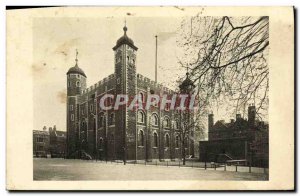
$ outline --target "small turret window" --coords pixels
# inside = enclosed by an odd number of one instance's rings
[[[69,81],[68,83],[68,87],[70,87],[71,86],[71,82]]]
[[[70,105],[70,111],[73,111],[73,105]]]
[[[80,87],[81,86],[79,81],[76,82],[76,87]]]
[[[90,111],[93,112],[93,105],[90,105]]]
[[[74,121],[74,114],[71,114],[71,121]]]

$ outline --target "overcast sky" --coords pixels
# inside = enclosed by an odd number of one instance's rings
[[[79,53],[78,60],[79,67],[82,68],[87,76],[87,86],[92,85],[110,74],[114,73],[114,54],[112,49],[115,45],[117,40],[123,35],[124,18],[107,17],[105,18],[80,18],[70,17],[68,18],[51,17],[47,18],[35,18],[33,21],[33,53],[34,58],[32,67],[34,84],[33,92],[34,96],[34,129],[41,129],[44,125],[48,127],[56,125],[57,129],[66,131],[66,73],[70,67],[74,66],[75,62],[75,51],[77,48]],[[173,89],[179,76],[185,76],[185,70],[180,67],[177,62],[177,58],[181,53],[180,49],[176,47],[177,32],[182,18],[127,17],[126,19],[128,28],[127,35],[134,41],[135,45],[139,48],[137,54],[137,72],[154,80],[155,50],[155,35],[158,35],[158,81],[163,84]],[[224,117],[224,111],[220,110],[214,110],[216,120]]]
[[[111,17],[107,18],[38,18],[33,20],[33,42],[34,62],[32,66],[34,74],[34,129],[41,129],[44,125],[49,126],[56,125],[59,130],[66,130],[66,73],[70,67],[74,66],[75,52],[77,47],[79,54],[78,58],[79,62],[79,67],[83,69],[87,76],[87,85],[89,86],[95,83],[114,72],[114,54],[112,48],[116,43],[117,39],[123,35],[124,18],[116,18]],[[181,20],[180,18],[142,18],[140,17],[135,19],[127,18],[128,35],[139,49],[137,55],[137,72],[154,80],[155,46],[155,35],[158,35],[158,63],[159,67],[158,74],[158,81],[170,87],[177,79],[174,74],[181,74],[179,65],[177,70],[173,70],[171,76],[168,67],[174,68],[174,64],[177,64],[176,51],[174,46],[176,45],[176,32]]]

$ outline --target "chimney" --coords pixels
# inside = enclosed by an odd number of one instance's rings
[[[56,131],[56,125],[53,126],[53,131]]]
[[[208,131],[212,131],[212,128],[214,124],[214,115],[213,114],[209,114],[208,117]]]
[[[234,124],[233,123],[235,122],[234,119],[230,119],[230,123]]]
[[[236,120],[237,122],[240,118],[241,120],[241,114],[236,114]]]
[[[47,131],[45,130],[47,129],[45,125],[43,128],[43,131]]]
[[[248,123],[249,127],[254,127],[255,124],[256,110],[255,106],[253,104],[249,106],[248,109]]]

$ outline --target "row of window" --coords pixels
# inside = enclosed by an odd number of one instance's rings
[[[98,127],[104,127],[106,123],[106,119],[104,115],[102,113],[102,115],[100,114],[98,118],[99,121],[97,122],[99,122]],[[115,123],[115,114],[113,113],[112,112],[109,116],[108,125],[114,125]],[[74,121],[74,114],[71,114],[71,121]],[[84,120],[82,123],[83,127],[84,125]]]
[[[76,75],[76,78],[80,79],[81,75],[79,74],[69,74],[68,77],[69,79],[71,76],[72,75]]]
[[[144,132],[145,131],[141,130],[139,132],[138,138],[139,136],[139,146],[144,146]],[[154,131],[153,138],[153,145],[154,147],[158,147],[158,134],[155,132]],[[167,133],[164,138],[165,140],[165,144],[164,142],[165,147],[170,147],[170,137],[168,133]],[[179,148],[179,137],[177,134],[175,137],[175,148]]]
[[[151,120],[151,124],[154,126],[158,126],[159,122],[159,119],[157,114],[152,114]],[[145,123],[145,114],[141,111],[139,111],[138,114],[138,122],[141,123]],[[103,114],[103,113],[99,115],[99,127],[103,127],[105,123],[105,118]],[[170,128],[171,124],[170,120],[169,118],[165,118],[163,122],[163,127],[168,128]],[[109,125],[111,125],[115,123],[115,114],[113,113],[111,113],[109,117]],[[179,122],[177,121],[175,121],[175,129],[179,129]],[[74,114],[71,114],[71,121],[74,121]],[[72,109],[73,111],[73,106]],[[92,110],[92,107],[91,108]]]
[[[94,110],[94,106],[92,105],[90,105],[90,112],[93,112]],[[73,105],[70,105],[69,108],[70,111],[73,111],[74,108]],[[84,114],[84,110],[85,111],[83,107],[81,111],[82,111],[82,114]]]
[[[130,57],[131,56],[127,55],[127,62],[130,64],[135,65],[135,57],[134,56]],[[116,62],[117,63],[118,63],[122,61],[122,56],[123,55],[119,54],[118,55],[117,54],[115,58]]]
[[[37,137],[36,140],[36,142],[45,142],[46,140],[46,138],[41,137]]]
[[[76,87],[81,87],[81,85],[80,81],[76,81]],[[71,81],[68,81],[68,87],[71,87]]]
[[[151,119],[151,124],[155,126],[158,126],[159,122],[159,118],[157,114],[152,114]],[[145,115],[143,111],[139,111],[138,114],[138,119],[137,119],[139,123],[145,123]],[[171,126],[171,122],[169,118],[167,116],[163,121],[163,126],[169,128]],[[179,129],[179,122],[177,121],[175,121],[175,128],[178,129]]]
[[[144,146],[144,133],[141,129],[139,132],[139,138],[138,145],[140,146]],[[158,147],[158,134],[155,132],[154,131],[153,138],[153,147]],[[170,147],[170,138],[169,134],[166,134],[164,140],[165,138],[165,144],[164,142],[165,147]],[[175,148],[179,148],[180,144],[179,136],[177,134],[175,137]],[[99,140],[99,144],[98,148],[101,149],[103,149],[103,143],[104,145],[103,138],[100,138]],[[114,139],[114,135],[112,134],[110,138],[111,143]],[[187,144],[187,141],[184,143]]]

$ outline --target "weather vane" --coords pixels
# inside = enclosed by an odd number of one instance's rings
[[[76,66],[78,62],[78,50],[76,48],[76,57],[75,62],[76,60]]]

